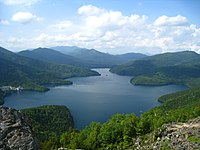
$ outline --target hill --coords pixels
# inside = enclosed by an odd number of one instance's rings
[[[28,58],[19,55],[0,47],[0,75],[1,73],[0,80],[0,88],[1,86],[5,86],[7,85],[16,87],[20,86],[24,88],[26,90],[30,90],[45,91],[49,89],[43,86],[46,85],[51,85],[68,84],[72,84],[72,82],[70,81],[64,80],[67,79],[65,78],[86,76],[99,75],[97,72],[89,70],[89,69],[82,68],[69,65],[64,65],[51,63]]]
[[[166,53],[147,57],[143,59],[138,60],[125,64],[114,67],[110,70],[111,72],[119,74],[119,75],[123,75],[134,76],[134,78],[130,82],[136,85],[155,85],[176,84],[183,84],[188,86],[189,87],[196,87],[199,85],[200,81],[200,55],[194,52],[188,51],[184,51],[182,52],[170,53]]]
[[[90,67],[110,67],[124,63],[134,60],[146,57],[146,55],[138,53],[130,53],[119,55],[113,55],[106,53],[100,52],[94,49],[78,48],[80,47],[71,46],[73,47],[65,46],[60,46],[56,47],[53,47],[51,48],[60,52],[77,58],[84,61]]]
[[[81,60],[79,60],[79,59],[69,55],[65,54],[62,53],[52,49],[46,48],[36,48],[38,49],[28,50],[22,51],[18,53],[19,55],[27,57],[34,59],[37,59],[43,61],[47,61],[52,63],[63,64],[79,66],[88,66]]]
[[[21,110],[25,115],[31,119],[32,127],[34,134],[37,138],[41,146],[45,147],[45,139],[48,139],[49,137],[53,138],[54,137],[55,139],[61,135],[61,133],[69,131],[72,127],[73,129],[73,119],[69,110],[67,107],[63,106],[49,105],[51,106],[44,106],[26,109]]]

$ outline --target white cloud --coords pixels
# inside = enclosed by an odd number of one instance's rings
[[[186,25],[188,21],[186,17],[179,15],[172,17],[170,17],[163,15],[164,16],[160,16],[157,20],[155,20],[154,24],[157,26],[177,26]]]
[[[0,24],[5,25],[9,25],[10,24],[8,20],[0,20]]]
[[[85,5],[87,6],[83,6],[78,9],[78,13],[83,16],[82,17],[86,26],[89,28],[100,28],[106,30],[111,30],[116,29],[123,26],[136,27],[140,26],[146,21],[148,17],[144,15],[142,16],[137,15],[125,16],[119,11],[114,11],[102,9],[99,8],[91,5]]]
[[[81,15],[89,16],[94,15],[98,15],[103,13],[107,11],[106,10],[90,5],[85,5],[83,6],[78,9],[78,13]]]
[[[60,31],[70,30],[68,29],[73,25],[72,21],[66,20],[63,21],[61,21],[55,24],[51,25],[50,24],[50,28]]]
[[[29,12],[19,12],[15,13],[12,17],[12,21],[18,22],[24,24],[30,23],[31,21],[35,20],[39,22],[42,21],[42,18],[38,17],[35,15]]]
[[[0,3],[2,3],[6,5],[31,5],[40,1],[41,0],[0,0]]]
[[[89,5],[80,7],[77,11],[78,15],[75,21],[69,20],[65,20],[55,21],[53,24],[40,29],[32,38],[16,38],[15,40],[11,39],[17,44],[10,42],[4,38],[4,44],[6,41],[10,48],[13,44],[14,47],[19,46],[24,46],[20,49],[39,47],[40,46],[45,47],[49,47],[59,45],[65,45],[78,46],[88,48],[94,48],[105,52],[116,53],[135,52],[148,53],[152,54],[171,51],[190,50],[200,52],[200,44],[199,40],[200,36],[200,29],[197,25],[189,24],[186,17],[179,15],[170,17],[164,16],[160,16],[154,22],[149,22],[148,16],[144,15],[133,14],[129,15],[124,15],[121,11],[108,10]],[[23,18],[18,17],[24,15],[19,15],[15,20],[22,23],[27,23],[36,19],[38,17],[30,13],[30,14]]]

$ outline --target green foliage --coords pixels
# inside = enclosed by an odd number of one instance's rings
[[[116,73],[120,75],[126,75],[133,76],[135,77],[131,79],[131,83],[137,85],[155,85],[176,84],[183,84],[187,86],[192,88],[197,87],[200,85],[200,55],[199,55],[194,52],[184,51],[186,52],[169,53],[161,54],[147,57],[143,59],[134,61],[130,63],[122,65],[117,66],[111,69],[111,72]]]
[[[78,147],[83,147],[80,145],[84,144],[80,142],[83,142],[80,140],[80,136],[79,131],[77,131],[73,129],[72,129],[68,132],[64,133],[60,136],[60,140],[61,146],[66,147],[70,149],[76,149]]]
[[[73,128],[73,120],[69,110],[64,106],[43,106],[41,107],[33,108],[21,110],[24,113],[31,119],[33,130],[40,143],[44,143],[41,145],[50,145],[54,143],[54,145],[58,145],[57,143],[59,143],[58,137],[64,132],[68,131],[71,128]]]
[[[46,140],[42,142],[40,142],[40,146],[42,150],[54,150],[59,148],[60,146],[59,140],[58,136],[54,133],[50,133],[52,134],[49,134],[49,136],[48,140]]]
[[[121,149],[129,148],[131,146],[133,137],[136,137],[137,133],[137,123],[139,122],[139,118],[133,114],[129,114],[125,115],[121,114],[116,114],[109,120],[106,123],[102,124],[94,122],[81,131],[80,132],[78,131],[72,130],[66,133],[62,134],[60,138],[60,142],[63,147],[65,147],[73,149],[78,148],[91,150],[96,149],[102,148],[103,149],[107,148],[112,149],[117,149],[121,146]],[[120,145],[119,147],[117,146]]]
[[[30,82],[25,82],[27,83],[23,83],[21,86],[25,89],[23,90],[30,90],[31,92],[31,90],[35,91],[44,92],[49,90],[47,87],[43,86]]]
[[[100,141],[102,146],[105,145],[113,144],[122,142],[123,140],[124,142],[126,141],[130,142],[131,140],[130,136],[131,137],[135,137],[136,135],[136,126],[138,122],[139,119],[133,114],[129,114],[125,115],[121,114],[116,114],[118,115],[114,115],[109,121],[104,124],[103,125],[100,132],[99,137],[99,141]]]
[[[197,144],[200,144],[200,136],[196,137],[197,136],[190,136],[189,135],[188,140]]]
[[[83,143],[82,145],[84,149],[96,149],[94,148],[101,146],[98,144],[100,144],[98,140],[98,135],[99,137],[100,130],[102,126],[100,123],[92,122],[94,123],[92,123],[83,130],[80,133],[80,140],[84,142],[81,143]]]
[[[156,129],[165,123],[174,122],[185,122],[189,120],[190,119],[200,116],[200,88],[195,88],[197,89],[193,89],[163,96],[159,98],[160,103],[161,102],[165,102],[162,105],[152,109],[149,111],[142,114],[140,121],[141,126],[140,133],[143,134],[147,133]]]
[[[131,79],[131,83],[137,85],[154,85],[152,86],[160,85],[164,85],[173,83],[173,81],[169,78],[164,75],[165,74],[159,73],[157,73],[155,74],[147,76],[149,75],[141,75]]]

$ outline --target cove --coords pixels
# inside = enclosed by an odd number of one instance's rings
[[[39,106],[46,105],[66,105],[70,110],[74,119],[75,128],[82,129],[93,121],[100,122],[104,122],[108,120],[113,115],[117,113],[121,113],[125,114],[130,113],[134,113],[139,116],[142,113],[158,105],[159,105],[158,98],[163,95],[187,89],[187,87],[179,85],[153,86],[135,86],[130,83],[131,77],[124,76],[120,76],[112,73],[107,69],[93,69],[101,74],[101,76],[98,76],[73,78],[69,79],[75,84],[68,86],[63,86],[51,87],[49,91],[44,93],[29,91],[24,91],[20,93],[16,93],[9,96],[5,98],[4,106],[13,108],[17,109],[21,109]]]

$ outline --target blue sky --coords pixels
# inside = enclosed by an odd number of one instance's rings
[[[28,49],[40,47],[49,47],[62,45],[71,46],[76,46],[88,48],[94,48],[103,52],[114,53],[139,52],[148,54],[152,54],[175,51],[190,50],[200,53],[200,23],[199,19],[200,9],[200,0],[108,0],[25,0],[0,0],[0,46],[7,48],[13,51],[19,51],[24,49]]]

